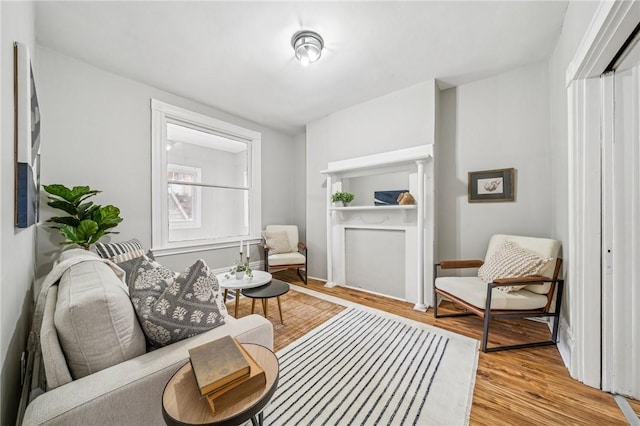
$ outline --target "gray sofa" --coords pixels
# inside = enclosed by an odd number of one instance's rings
[[[46,378],[45,392],[35,398],[27,407],[23,421],[25,425],[163,425],[161,398],[167,380],[187,361],[189,348],[226,335],[236,336],[240,341],[260,344],[272,349],[273,343],[273,328],[269,321],[259,315],[251,315],[237,320],[225,313],[225,325],[159,349],[147,352],[144,337],[124,285],[117,275],[118,269],[100,259],[85,251],[72,251],[62,253],[68,263],[75,256],[83,256],[84,260],[74,262],[62,272],[58,282],[40,294],[41,324],[38,328],[42,364]]]

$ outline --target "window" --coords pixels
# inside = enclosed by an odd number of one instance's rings
[[[152,100],[152,243],[154,251],[160,255],[235,245],[239,239],[260,239],[260,145],[261,137],[259,133],[154,100]]]

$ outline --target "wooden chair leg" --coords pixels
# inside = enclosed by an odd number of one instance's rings
[[[224,301],[226,304],[228,293],[228,289],[224,289]]]
[[[254,314],[255,306],[255,299],[252,299],[252,303],[251,314]]]
[[[283,322],[282,310],[281,306],[281,302],[279,296],[277,296],[277,302],[280,316],[281,322],[281,324],[285,324]]]
[[[239,299],[239,295],[240,291],[236,289],[235,292],[235,311],[234,309],[235,315],[234,313],[235,318],[238,318],[238,313]]]
[[[268,299],[262,299],[263,305],[263,309],[265,317],[266,318],[268,318]]]

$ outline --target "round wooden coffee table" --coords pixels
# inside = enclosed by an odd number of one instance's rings
[[[243,344],[243,346],[255,360],[265,370],[266,380],[266,387],[240,400],[233,405],[214,414],[210,410],[207,401],[201,397],[189,361],[171,377],[164,390],[162,400],[163,418],[168,425],[203,425],[232,426],[241,425],[250,419],[254,425],[262,425],[263,421],[262,411],[273,395],[277,387],[279,375],[279,363],[275,354],[269,349],[263,346],[254,344]]]
[[[247,297],[252,298],[252,309],[251,313],[253,314],[255,309],[255,299],[261,299],[263,307],[264,316],[268,318],[268,306],[267,302],[269,298],[276,297],[282,325],[283,323],[281,304],[279,297],[280,296],[286,293],[290,290],[290,285],[287,283],[273,278],[270,283],[259,287],[251,288],[242,290],[242,294]]]

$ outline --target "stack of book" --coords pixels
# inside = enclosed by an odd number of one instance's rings
[[[218,412],[236,403],[242,399],[263,388],[266,384],[266,379],[264,371],[236,339],[230,336],[221,338],[190,349],[189,350],[191,364],[200,393],[207,401],[212,413]]]

